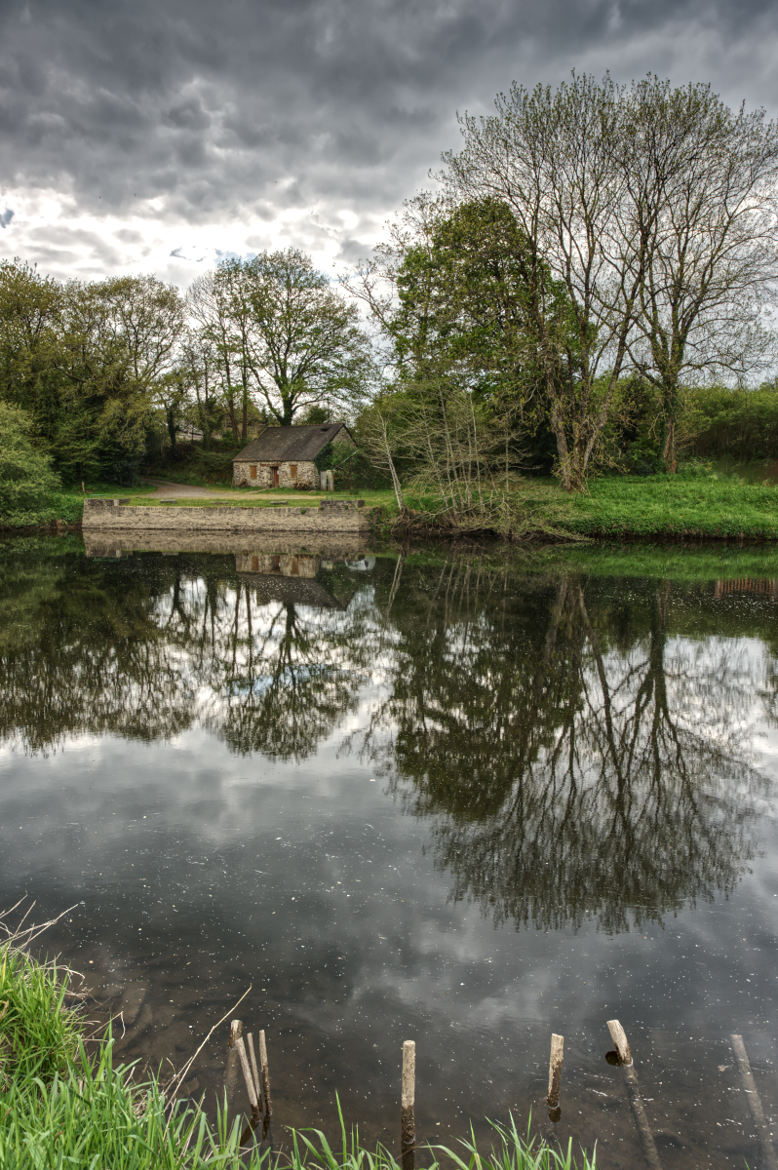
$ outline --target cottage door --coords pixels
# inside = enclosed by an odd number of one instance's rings
[[[273,481],[273,487],[276,488],[279,486],[279,471],[278,467],[272,467]]]

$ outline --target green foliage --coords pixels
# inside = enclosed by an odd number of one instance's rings
[[[213,442],[213,448],[207,450],[199,443],[178,443],[174,452],[169,452],[163,457],[145,460],[143,466],[144,473],[151,475],[201,486],[231,486],[233,471],[232,461],[238,449],[230,439],[219,443]]]
[[[398,307],[390,323],[403,386],[412,393],[430,398],[468,390],[476,402],[489,407],[482,423],[490,422],[502,462],[508,449],[511,461],[537,462],[537,453],[526,450],[537,430],[543,430],[549,407],[547,387],[565,377],[563,370],[578,345],[569,299],[561,282],[552,280],[550,270],[506,203],[488,195],[453,207],[423,204],[423,236],[406,248],[397,272]]]
[[[279,425],[291,425],[300,411],[317,405],[331,409],[335,403],[348,405],[359,399],[365,390],[370,371],[369,352],[356,307],[346,301],[314,267],[309,257],[296,249],[261,254],[243,260],[229,258],[220,263],[214,281],[223,286],[226,336],[218,338],[223,360],[232,355],[246,389],[257,397],[261,407]]]
[[[0,522],[12,516],[32,512],[48,499],[60,487],[58,478],[52,470],[50,458],[33,444],[31,437],[31,420],[24,411],[0,400]]]
[[[716,459],[727,457],[739,461],[778,459],[778,385],[772,383],[753,390],[722,387],[697,388],[687,392],[693,431],[690,449],[694,455],[704,459]]]
[[[29,411],[31,436],[44,442],[56,469],[67,483],[98,476],[128,483],[136,473],[153,421],[154,405],[169,383],[171,356],[182,326],[181,302],[177,291],[152,277],[123,277],[90,284],[75,282],[62,286],[20,263],[0,264],[0,399]]]

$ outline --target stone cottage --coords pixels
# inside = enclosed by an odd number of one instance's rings
[[[238,453],[233,460],[233,484],[262,488],[280,487],[285,488],[310,489],[320,487],[320,474],[315,462],[332,443],[344,443],[351,447],[356,446],[348,429],[343,422],[302,426],[270,426]]]

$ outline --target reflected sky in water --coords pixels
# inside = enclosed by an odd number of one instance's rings
[[[771,590],[773,557],[743,573],[619,576],[596,559],[443,554],[373,557],[358,548],[219,550],[206,555],[96,547],[88,559],[75,541],[6,543],[0,571],[0,904],[29,892],[45,915],[78,904],[49,940],[129,1022],[123,1053],[182,1062],[214,1021],[252,983],[241,1017],[268,1032],[279,1121],[333,1126],[335,1093],[367,1137],[396,1137],[400,1042],[417,1040],[419,1134],[454,1140],[469,1117],[528,1117],[551,1133],[543,1103],[550,1031],[564,1032],[567,1044],[559,1138],[599,1146],[606,1166],[635,1165],[639,1154],[620,1071],[605,1064],[607,1018],[620,1017],[630,1036],[660,1153],[668,1166],[740,1166],[758,1150],[728,1044],[731,1031],[743,1032],[768,1113],[778,1108],[775,1064],[778,731],[778,601]],[[222,1088],[222,1038],[208,1049],[193,1089]]]

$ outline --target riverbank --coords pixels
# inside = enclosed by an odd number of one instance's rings
[[[372,1170],[401,1170],[392,1153],[381,1147],[368,1152],[342,1124],[339,1148],[333,1149],[320,1131],[284,1131],[282,1150],[240,1147],[246,1117],[219,1115],[215,1126],[210,1123],[201,1103],[177,1098],[159,1076],[116,1062],[111,1037],[86,1042],[83,1012],[71,1006],[68,972],[32,957],[12,939],[0,945],[0,1087],[4,1114],[0,1132],[0,1165],[6,1170],[29,1170],[29,1166],[45,1166],[51,1170],[109,1166],[116,1170],[200,1170],[217,1165],[228,1170],[321,1170],[356,1170],[365,1165]],[[461,1169],[474,1164],[493,1170],[509,1165],[518,1170],[595,1170],[595,1161],[584,1155],[577,1161],[570,1150],[561,1153],[538,1141],[524,1139],[513,1126],[495,1128],[492,1149],[481,1154],[470,1140],[458,1144],[458,1151],[439,1146],[418,1149],[417,1165]]]
[[[778,484],[749,482],[737,476],[690,469],[673,476],[630,477],[609,475],[592,481],[586,493],[568,496],[555,481],[527,478],[507,497],[487,499],[482,508],[454,516],[446,512],[432,494],[406,494],[407,513],[401,516],[392,492],[373,490],[357,493],[371,516],[374,530],[385,534],[439,537],[494,537],[516,541],[563,541],[567,540],[684,542],[692,540],[772,542],[778,540]],[[126,488],[109,485],[94,485],[85,492],[60,492],[34,513],[0,516],[0,531],[46,531],[76,528],[82,523],[85,499],[126,498],[132,506],[200,509],[217,507],[263,509],[283,506],[312,511],[324,500],[332,503],[353,499],[355,493],[291,493],[282,490],[252,493],[244,489],[190,489],[183,485]]]

